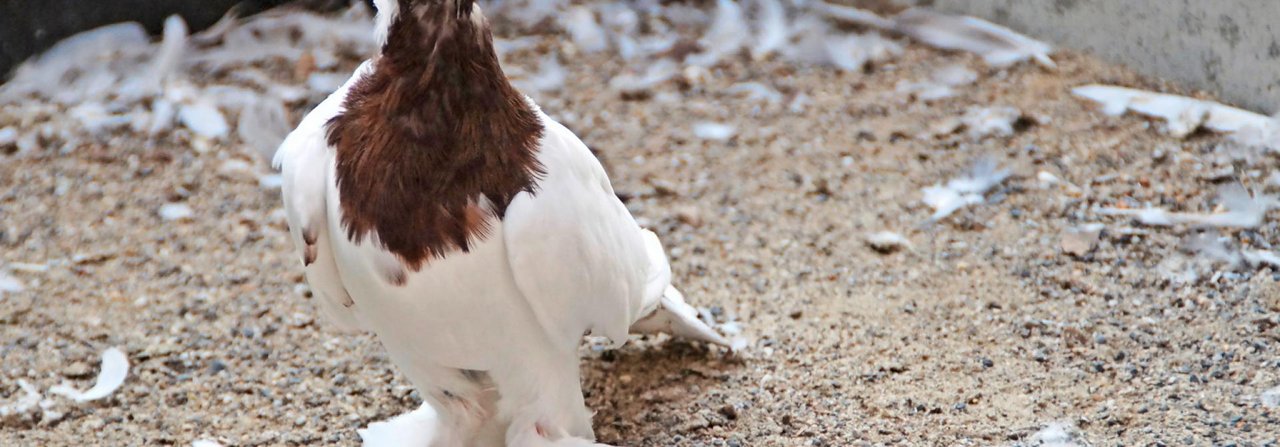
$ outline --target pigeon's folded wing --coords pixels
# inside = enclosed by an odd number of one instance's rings
[[[654,271],[646,250],[643,231],[614,193],[603,168],[586,147],[572,132],[543,115],[544,131],[538,158],[548,173],[539,181],[535,194],[522,193],[509,204],[503,219],[503,229],[510,265],[517,285],[548,335],[560,346],[575,346],[586,330],[608,338],[618,345],[626,342],[630,325],[642,315],[643,308],[660,298],[670,279],[670,271]]]
[[[366,62],[358,68],[350,80],[320,104],[303,119],[298,128],[289,134],[276,153],[273,164],[282,171],[282,194],[291,237],[320,310],[341,328],[351,330],[359,328],[356,317],[350,307],[351,299],[342,283],[333,254],[328,228],[326,194],[334,176],[334,152],[327,142],[325,124],[342,110],[342,103],[351,84],[370,70],[370,64]]]

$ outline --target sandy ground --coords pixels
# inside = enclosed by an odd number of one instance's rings
[[[1150,202],[1183,210],[1211,211],[1217,184],[1239,181],[1258,189],[1276,160],[1222,162],[1225,139],[1201,133],[1183,141],[1164,137],[1142,117],[1107,118],[1068,94],[1069,87],[1095,82],[1180,91],[1077,53],[1059,52],[1057,72],[1024,64],[1005,71],[990,69],[975,57],[910,45],[902,57],[859,74],[738,58],[701,79],[666,85],[650,98],[624,98],[603,88],[622,65],[605,57],[564,54],[568,89],[535,97],[600,153],[633,212],[659,233],[671,253],[677,283],[695,305],[741,322],[750,346],[738,355],[664,338],[639,340],[611,353],[584,344],[584,385],[601,441],[631,446],[1017,445],[1051,421],[1073,424],[1080,442],[1095,445],[1276,445],[1280,412],[1262,407],[1257,395],[1280,383],[1278,275],[1268,270],[1209,268],[1195,281],[1181,283],[1164,274],[1170,261],[1191,259],[1180,251],[1189,228],[1153,229],[1089,213],[1089,206]],[[45,388],[68,380],[83,388],[92,383],[102,349],[119,345],[134,364],[124,388],[106,400],[84,405],[59,404],[66,417],[56,422],[14,418],[0,428],[0,445],[186,445],[199,438],[240,446],[357,444],[356,428],[414,408],[419,399],[371,336],[339,333],[314,318],[281,216],[278,192],[258,186],[257,174],[223,170],[226,159],[250,160],[256,173],[267,173],[266,160],[243,148],[215,146],[199,152],[179,136],[148,143],[128,134],[62,154],[52,151],[0,157],[0,263],[46,264],[46,272],[16,271],[29,290],[0,299],[0,399],[17,398],[16,378]],[[932,211],[919,204],[922,188],[958,175],[980,156],[991,156],[1016,173],[979,204],[934,225],[923,225]],[[1016,106],[1026,117],[1009,137],[930,136],[929,128],[974,106]],[[979,80],[956,97],[927,104],[894,92],[895,83],[958,62],[979,73]],[[1078,258],[1059,249],[1063,230],[1086,221],[1107,223],[1096,250]],[[784,93],[780,104],[717,93],[739,81],[760,81]],[[864,245],[867,232],[900,231],[914,247],[884,255]],[[727,142],[696,139],[689,124],[703,120],[731,123],[738,131]],[[186,202],[196,213],[191,221],[163,222],[156,210],[168,201]],[[1259,244],[1280,241],[1274,220],[1256,230],[1228,234]],[[1082,187],[1083,193],[1039,187],[1035,175],[1042,169]],[[798,93],[812,100],[798,112],[787,107]],[[510,63],[532,67],[537,56],[516,56]],[[1224,166],[1245,174],[1211,176]]]

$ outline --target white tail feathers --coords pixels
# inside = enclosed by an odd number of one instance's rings
[[[698,314],[696,310],[685,302],[682,294],[676,288],[668,286],[661,298],[658,306],[654,311],[632,325],[630,330],[634,333],[651,333],[664,332],[686,338],[729,347],[729,342],[705,323],[698,319]]]
[[[645,292],[645,302],[639,314],[643,317],[631,325],[630,332],[635,333],[654,333],[663,332],[682,337],[728,347],[730,343],[705,323],[698,319],[698,312],[684,301],[683,294],[670,285],[671,275],[670,267],[660,241],[656,235],[648,230],[643,230],[646,248],[650,261],[650,273]]]

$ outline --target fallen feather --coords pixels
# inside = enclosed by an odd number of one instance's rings
[[[372,423],[366,428],[357,430],[364,447],[394,447],[419,445],[423,446],[431,444],[436,432],[436,425],[440,423],[436,412],[429,404],[424,404],[417,409],[407,413],[396,416],[386,421]]]
[[[717,0],[717,5],[713,22],[708,31],[699,42],[705,51],[688,56],[685,61],[689,65],[708,67],[715,65],[724,58],[742,49],[751,33],[747,26],[745,17],[740,6],[734,0]]]
[[[888,231],[881,231],[867,235],[866,240],[867,245],[874,250],[885,255],[902,249],[911,247],[910,241],[900,234]]]
[[[983,157],[974,164],[967,176],[950,180],[945,186],[938,184],[924,188],[922,202],[936,210],[929,220],[934,221],[939,220],[966,206],[982,203],[985,199],[983,196],[988,190],[1001,183],[1011,174],[1011,170],[999,168],[995,160],[989,157]]]
[[[101,369],[93,387],[86,391],[80,391],[65,385],[60,385],[50,388],[49,392],[69,398],[78,402],[86,402],[105,398],[122,386],[128,374],[129,364],[126,354],[118,348],[113,347],[103,351]]]
[[[1241,249],[1241,255],[1243,260],[1250,265],[1255,267],[1268,266],[1275,268],[1280,266],[1280,254],[1270,251],[1247,249]]]
[[[736,132],[736,128],[731,125],[720,123],[703,121],[703,122],[694,123],[693,132],[696,137],[704,140],[723,141],[730,139]]]
[[[1280,126],[1275,119],[1260,114],[1214,102],[1174,95],[1151,92],[1121,87],[1095,84],[1072,88],[1073,95],[1102,104],[1102,112],[1113,117],[1130,111],[1146,116],[1165,120],[1165,131],[1171,136],[1182,138],[1202,128],[1215,132],[1230,134],[1239,141],[1246,144],[1280,150]]]
[[[891,30],[895,28],[894,21],[886,19],[873,12],[853,7],[828,3],[820,1],[813,4],[813,9],[830,18],[849,23],[884,30]]]
[[[932,82],[913,82],[906,80],[900,80],[895,86],[895,91],[898,93],[911,96],[921,101],[931,102],[952,97],[957,94],[952,87]]]
[[[758,82],[741,82],[727,88],[725,92],[732,94],[745,95],[747,100],[754,101],[763,101],[774,104],[779,103],[783,100],[783,95],[773,88]]]
[[[170,15],[164,23],[163,36],[159,50],[152,60],[146,72],[126,83],[121,90],[122,97],[134,99],[159,93],[167,79],[175,73],[179,68],[188,48],[188,26],[180,15]]]
[[[754,59],[760,60],[774,53],[787,44],[790,37],[790,33],[787,26],[786,9],[779,0],[756,0],[759,10],[759,16],[757,33],[758,37],[755,44],[751,49],[751,54]]]
[[[1022,113],[1017,109],[1012,107],[970,107],[960,120],[966,130],[969,137],[975,139],[980,139],[990,136],[998,136],[1002,137],[1014,135],[1015,123],[1022,117]]]
[[[1125,209],[1107,207],[1098,209],[1098,214],[1117,216],[1131,216],[1144,225],[1157,226],[1168,226],[1178,224],[1187,224],[1214,227],[1253,228],[1261,225],[1268,211],[1280,205],[1280,201],[1273,195],[1258,194],[1254,195],[1238,184],[1232,184],[1222,188],[1219,194],[1219,203],[1228,210],[1223,213],[1207,214],[1171,212],[1161,208]]]
[[[7,293],[17,293],[25,291],[25,286],[21,281],[2,270],[0,270],[0,299]]]
[[[197,440],[192,442],[191,447],[223,447],[223,445],[216,441],[204,439],[200,439],[202,440]]]
[[[35,386],[22,379],[18,379],[16,382],[24,394],[11,404],[0,406],[0,421],[13,416],[25,414],[33,410],[38,407],[42,399],[41,395]]]
[[[953,64],[937,69],[930,73],[930,77],[933,81],[943,85],[955,87],[973,84],[978,78],[977,73],[960,64]]]
[[[859,71],[863,69],[870,63],[877,63],[885,61],[902,54],[903,50],[902,46],[896,42],[885,38],[878,33],[868,33],[826,38],[825,46],[830,63],[838,68],[848,71]]]
[[[637,94],[646,92],[676,76],[679,71],[676,63],[670,60],[663,59],[648,66],[643,73],[637,74],[626,73],[615,76],[609,81],[609,88],[624,94]]]
[[[181,203],[167,203],[159,207],[158,214],[164,221],[173,221],[184,220],[192,218],[194,214],[193,210],[188,205]]]
[[[264,98],[248,105],[241,110],[236,129],[242,141],[251,147],[268,160],[291,130],[291,126],[288,120],[288,113],[283,104],[277,101]]]
[[[589,8],[582,6],[577,6],[570,9],[565,15],[563,26],[569,32],[572,42],[581,50],[586,53],[596,53],[608,49],[608,41],[605,31],[597,21],[594,13]]]
[[[975,17],[946,15],[920,8],[911,8],[893,17],[893,29],[922,42],[940,49],[966,51],[980,55],[989,65],[1003,67],[1031,59],[1047,68],[1057,67],[1049,56],[1053,48],[1047,44],[1017,33],[1009,29]]]
[[[1063,423],[1055,422],[1047,424],[1039,431],[1031,436],[1030,440],[1033,445],[1044,447],[1081,447],[1083,444],[1077,442],[1072,435],[1073,428],[1069,424]]]
[[[199,136],[214,139],[221,139],[228,135],[230,128],[225,117],[219,109],[209,101],[198,101],[198,102],[179,106],[177,114],[179,120],[184,126]]]

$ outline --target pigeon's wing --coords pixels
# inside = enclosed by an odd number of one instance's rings
[[[282,171],[282,194],[291,237],[299,260],[303,263],[305,275],[320,310],[341,328],[350,330],[360,328],[356,317],[350,306],[352,301],[341,281],[328,234],[326,192],[332,177],[335,159],[334,152],[327,143],[326,126],[329,120],[341,112],[343,100],[352,84],[370,70],[370,62],[365,62],[355,72],[350,80],[321,103],[306,116],[295,130],[288,135],[277,151],[273,164]]]
[[[545,130],[539,157],[547,172],[534,194],[521,194],[510,204],[504,217],[504,237],[515,282],[546,331],[562,346],[573,346],[586,330],[609,338],[617,345],[624,343],[630,331],[654,332],[661,331],[713,343],[728,344],[718,334],[697,319],[696,312],[670,284],[671,272],[666,256],[655,234],[641,228],[615,194],[601,164],[572,132],[544,115]]]
[[[616,196],[600,163],[574,134],[543,114],[544,131],[538,156],[546,171],[534,194],[522,193],[510,203],[503,217],[503,236],[515,282],[546,331],[559,346],[574,346],[586,331],[609,338],[616,344],[625,343],[630,325],[642,316],[647,303],[655,303],[670,282],[670,268],[654,268],[646,251],[643,231]]]

